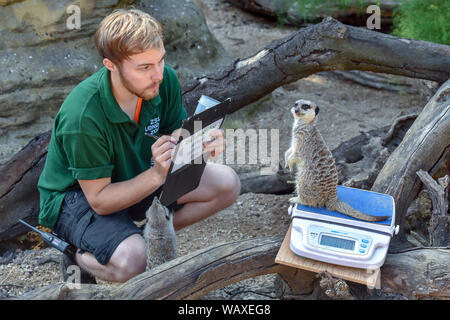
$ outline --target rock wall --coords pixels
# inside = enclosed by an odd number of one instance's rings
[[[140,1],[136,3],[136,6],[157,18],[163,24],[165,46],[167,53],[167,60],[177,71],[180,77],[182,84],[194,77],[207,74],[217,69],[220,65],[224,66],[231,62],[231,58],[220,43],[208,29],[202,9],[190,0],[154,0],[152,1]]]
[[[34,136],[51,128],[53,118],[67,94],[83,79],[102,67],[102,62],[96,51],[92,36],[101,20],[116,8],[132,6],[149,12],[163,24],[168,63],[173,65],[179,74],[182,83],[195,76],[210,72],[219,65],[226,64],[230,58],[220,44],[209,31],[202,10],[190,0],[127,1],[121,0],[81,0],[77,1],[35,0],[16,1],[10,0],[0,0],[0,78],[0,163],[4,162],[27,143]],[[80,28],[73,28],[74,11],[67,10],[72,5],[76,5],[80,11]]]

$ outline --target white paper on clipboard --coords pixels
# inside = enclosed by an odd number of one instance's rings
[[[182,140],[179,145],[176,153],[173,160],[174,163],[172,167],[171,173],[175,172],[187,164],[191,163],[193,159],[198,159],[202,155],[203,149],[203,145],[207,142],[211,140],[209,133],[212,129],[220,128],[223,119],[219,119],[198,131],[194,134],[185,139]]]
[[[175,155],[173,160],[174,164],[172,168],[171,173],[175,172],[186,164],[188,164],[193,160],[192,155],[193,157],[192,150],[192,135],[187,138],[182,140],[179,145],[178,149]]]

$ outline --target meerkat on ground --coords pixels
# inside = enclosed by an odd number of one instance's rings
[[[155,197],[151,205],[146,212],[147,221],[144,229],[143,236],[146,242],[147,262],[147,271],[159,265],[176,258],[177,257],[176,248],[176,236],[173,224],[173,211],[171,211],[166,207],[160,203],[159,199]]]
[[[291,109],[294,119],[294,124],[292,130],[292,139],[290,148],[285,153],[285,165],[293,174],[295,166],[297,170],[296,179],[296,187],[297,197],[291,198],[289,202],[315,207],[325,207],[331,211],[336,211],[353,217],[359,219],[369,221],[380,221],[388,219],[390,216],[374,216],[363,213],[355,209],[338,199],[337,195],[338,175],[334,159],[319,131],[315,126],[315,121],[319,112],[319,108],[314,102],[302,99],[297,101]]]

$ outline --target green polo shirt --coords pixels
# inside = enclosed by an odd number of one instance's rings
[[[182,104],[180,83],[174,69],[167,65],[164,69],[163,80],[159,89],[159,95],[149,101],[143,101],[138,125],[122,110],[113,96],[110,84],[110,72],[104,67],[76,86],[63,103],[55,119],[45,165],[38,182],[38,187],[40,194],[40,203],[39,224],[53,228],[57,220],[63,199],[67,191],[80,188],[77,179],[87,180],[111,177],[112,183],[131,179],[149,168],[153,165],[151,146],[156,140],[145,134],[170,134],[180,127],[187,114]]]

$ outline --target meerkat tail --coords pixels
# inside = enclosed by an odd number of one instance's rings
[[[336,198],[335,200],[330,201],[326,204],[326,208],[329,210],[336,211],[350,216],[361,220],[370,221],[382,221],[390,218],[390,216],[375,216],[366,214],[359,211],[355,209],[346,203]]]

